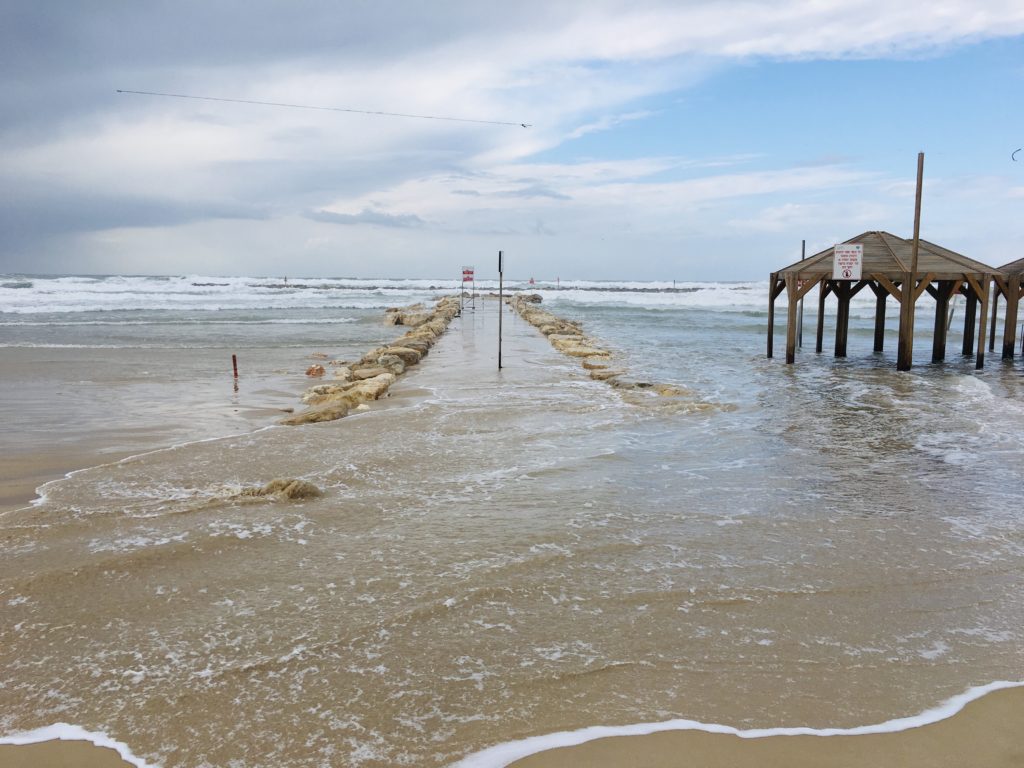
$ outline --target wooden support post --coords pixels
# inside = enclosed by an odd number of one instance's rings
[[[837,281],[835,291],[838,302],[835,338],[835,357],[846,357],[849,325],[849,310],[851,295],[851,287],[849,281]]]
[[[912,244],[911,266],[909,273],[905,274],[901,300],[900,332],[897,367],[899,371],[907,371],[912,367],[916,289],[916,276],[918,265],[923,178],[924,152],[919,152],[918,157],[913,239]]]
[[[775,289],[777,277],[777,273],[771,273],[770,277],[769,296],[768,319],[767,342],[767,358],[771,359],[773,355],[774,325],[774,315],[776,294]]]
[[[914,304],[913,293],[913,283],[910,272],[904,273],[901,290],[897,369],[901,371],[911,370],[912,364],[913,332],[913,308]]]
[[[998,286],[993,292],[991,296],[991,317],[989,331],[989,352],[994,351],[995,343],[998,305],[998,300],[1000,293]]]
[[[944,362],[947,337],[947,316],[949,302],[953,281],[939,281],[938,288],[934,293],[936,302],[933,343],[932,363]]]
[[[788,305],[787,322],[786,363],[791,364],[795,363],[795,358],[797,327],[797,310],[798,302],[796,297],[797,291],[797,279],[795,274],[788,274],[785,279]]]
[[[872,283],[871,286],[876,298],[874,337],[874,342],[873,351],[882,353],[884,346],[885,316],[886,310],[886,303],[888,296],[888,291],[882,286]]]
[[[827,279],[823,278],[819,284],[819,294],[817,324],[816,339],[816,353],[820,354],[823,350],[824,320],[824,311],[826,298],[830,290]]]
[[[976,319],[978,300],[978,296],[969,282],[965,285],[965,311],[962,352],[963,356],[971,356],[974,352],[974,339],[976,327]]]
[[[978,349],[975,368],[982,369],[984,365],[986,333],[987,327],[986,321],[988,314],[989,296],[991,289],[991,284],[992,280],[991,275],[984,274],[980,283],[981,303],[981,321],[979,329],[978,342]]]
[[[1021,291],[1021,276],[1016,276],[1008,279],[1008,287],[1006,313],[1004,325],[1002,358],[1007,359],[1014,358],[1016,328]]]

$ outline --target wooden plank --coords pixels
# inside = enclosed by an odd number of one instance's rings
[[[888,277],[881,273],[872,273],[871,278],[875,280],[883,287],[898,301],[902,301],[902,295],[901,291]]]
[[[774,318],[775,300],[777,295],[774,291],[777,273],[772,273],[770,277],[769,305],[768,312],[767,349],[767,358],[771,359],[773,355],[774,325]]]

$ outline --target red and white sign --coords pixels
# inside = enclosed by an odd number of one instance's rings
[[[846,243],[835,245],[832,275],[833,280],[860,280],[862,276],[863,254],[863,244],[855,244]]]
[[[474,267],[463,267],[462,273],[463,275],[462,282],[474,282]]]

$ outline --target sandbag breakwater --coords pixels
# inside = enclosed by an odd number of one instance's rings
[[[450,296],[439,299],[431,311],[421,306],[387,309],[385,323],[410,326],[410,330],[389,345],[371,350],[355,363],[334,363],[334,381],[313,386],[303,394],[302,400],[309,408],[282,421],[286,425],[296,425],[336,420],[345,416],[352,410],[367,409],[366,403],[379,399],[386,394],[390,387],[408,368],[417,364],[444,333],[453,319],[460,314],[459,298]]]
[[[520,294],[508,300],[509,305],[524,319],[547,337],[553,347],[567,356],[579,359],[582,366],[593,380],[603,381],[620,390],[640,390],[663,396],[679,396],[689,394],[687,390],[672,385],[650,382],[629,377],[628,372],[623,366],[614,363],[612,353],[583,331],[582,324],[567,320],[537,306],[543,298],[538,294]]]

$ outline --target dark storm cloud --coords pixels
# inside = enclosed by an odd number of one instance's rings
[[[184,202],[134,196],[116,197],[99,194],[87,195],[49,190],[33,192],[22,189],[15,191],[5,184],[6,189],[0,204],[0,254],[13,253],[42,242],[51,236],[73,232],[96,231],[105,229],[177,225],[206,219],[238,219],[259,220],[267,218],[268,210],[249,204],[201,200]]]

